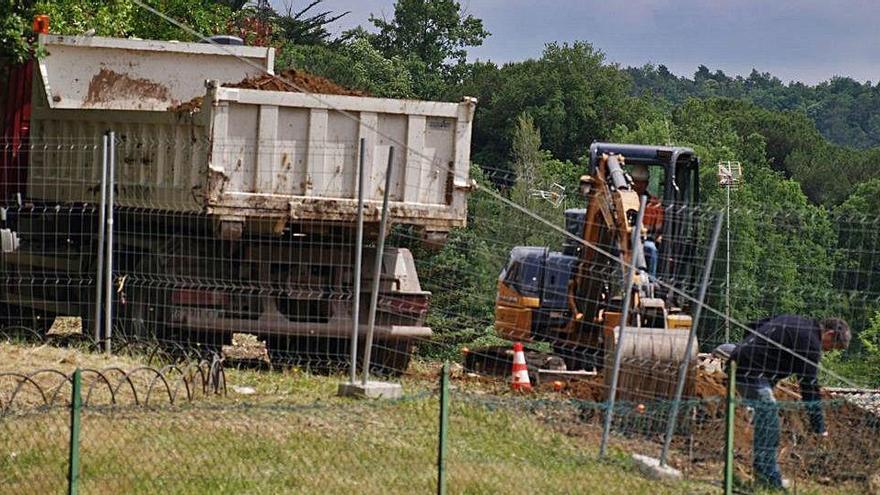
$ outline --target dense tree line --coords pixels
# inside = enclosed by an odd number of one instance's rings
[[[689,98],[710,98],[721,97],[750,101],[763,108],[775,111],[794,111],[808,116],[822,135],[830,141],[843,146],[858,148],[874,147],[880,145],[880,83],[874,84],[870,81],[861,83],[849,77],[836,76],[827,81],[811,86],[797,81],[786,83],[769,73],[754,70],[747,76],[730,76],[719,70],[712,72],[705,65],[701,65],[691,78],[673,75],[664,65],[646,65],[641,67],[626,69],[634,81],[633,90],[635,94],[652,94],[675,105],[684,103]]]
[[[265,2],[148,0],[149,4],[204,34],[235,32],[253,44],[269,44],[278,48],[277,69],[292,67],[322,75],[344,85],[383,97],[456,100],[473,95],[480,100],[473,129],[472,174],[480,187],[469,199],[469,227],[453,232],[444,248],[434,251],[412,241],[404,230],[395,241],[410,244],[416,252],[423,286],[434,293],[430,322],[441,344],[491,341],[496,277],[514,245],[560,246],[561,237],[546,225],[496,201],[501,195],[560,226],[564,207],[582,204],[575,193],[590,143],[596,140],[692,146],[702,158],[701,198],[710,208],[719,209],[725,198],[716,181],[714,166],[720,160],[742,161],[745,181],[733,196],[740,213],[733,218],[732,285],[734,318],[745,321],[776,312],[797,312],[819,316],[837,312],[851,319],[855,330],[867,328],[852,353],[867,353],[880,368],[880,318],[872,317],[880,307],[880,262],[875,218],[880,204],[880,148],[880,113],[877,87],[840,77],[816,86],[782,82],[768,74],[755,72],[743,79],[701,67],[692,79],[673,76],[664,66],[620,69],[589,43],[548,44],[540,57],[501,65],[490,62],[467,63],[467,50],[490,36],[480,20],[464,13],[458,1],[398,0],[391,19],[370,18],[364,26],[332,37],[327,26],[344,13],[320,11],[320,0],[278,13]],[[26,34],[33,13],[50,13],[55,32],[77,34],[93,28],[100,35],[192,40],[193,33],[159,20],[130,1],[62,0],[51,2],[3,2],[2,56],[11,61],[25,59],[31,50]],[[554,206],[533,191],[561,190],[562,203]],[[717,289],[710,302],[717,308],[722,305]],[[710,317],[706,333],[716,335]],[[441,345],[428,351],[449,350]]]

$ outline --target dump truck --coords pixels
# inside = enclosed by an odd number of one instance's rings
[[[191,343],[227,343],[234,331],[266,337],[270,350],[295,356],[307,351],[329,361],[346,355],[355,317],[366,334],[367,303],[356,316],[351,313],[354,290],[369,291],[388,157],[393,161],[389,193],[389,222],[430,243],[441,243],[450,229],[466,225],[471,130],[476,101],[469,97],[453,103],[254,89],[226,85],[273,73],[273,48],[42,34],[38,38],[42,58],[31,62],[30,94],[6,103],[5,113],[20,116],[27,105],[30,119],[7,118],[6,135],[16,134],[20,143],[4,155],[0,228],[8,241],[0,254],[0,315],[6,324],[46,328],[57,315],[82,317],[84,333],[93,333],[98,219],[103,159],[101,141],[105,131],[114,131],[116,153],[113,256],[114,331]],[[399,370],[407,365],[414,341],[432,335],[424,322],[431,294],[422,290],[411,251],[391,247],[383,255],[375,332],[377,365]],[[364,258],[362,274],[354,273],[359,160],[364,162]]]
[[[675,376],[684,358],[692,320],[681,292],[693,291],[696,274],[692,261],[698,233],[693,214],[699,202],[699,159],[691,148],[604,143],[591,144],[588,174],[581,177],[581,192],[587,206],[564,211],[567,236],[559,252],[544,246],[514,246],[498,279],[495,312],[495,329],[502,338],[516,341],[547,342],[570,369],[610,370],[619,340],[625,301],[630,300],[625,344],[622,350],[621,387],[631,398],[641,400],[672,396],[675,386]],[[642,241],[632,243],[642,194],[650,197],[641,230],[635,234]],[[632,298],[625,298],[625,266],[635,266]],[[643,174],[639,183],[632,176],[637,169]],[[688,384],[693,384],[693,368]],[[608,382],[612,373],[605,373]]]

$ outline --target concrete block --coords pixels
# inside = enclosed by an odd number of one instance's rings
[[[671,480],[676,481],[682,479],[682,473],[668,465],[664,466],[660,465],[659,459],[637,454],[633,454],[632,458],[640,472],[648,478],[658,480]]]
[[[365,386],[362,382],[352,383],[340,383],[338,389],[338,395],[345,397],[380,399],[394,399],[401,398],[403,393],[401,384],[396,383],[373,381],[369,381]]]

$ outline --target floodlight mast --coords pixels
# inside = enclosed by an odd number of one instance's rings
[[[718,175],[719,185],[725,188],[726,192],[726,258],[725,293],[725,330],[724,343],[730,342],[730,256],[731,251],[730,242],[730,189],[738,186],[742,177],[742,170],[741,163],[737,161],[720,161],[718,164]]]

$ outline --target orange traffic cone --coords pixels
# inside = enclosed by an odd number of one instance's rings
[[[531,385],[528,373],[528,369],[524,354],[523,345],[518,342],[513,345],[514,355],[512,369],[512,389],[515,390],[527,391],[531,390]]]

